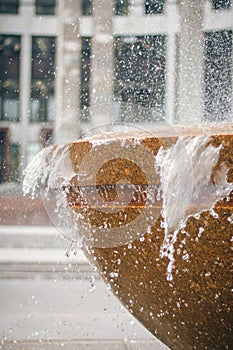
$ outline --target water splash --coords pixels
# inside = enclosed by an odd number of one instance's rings
[[[214,169],[218,162],[221,150],[221,146],[217,147],[212,146],[210,142],[212,138],[205,136],[199,136],[197,137],[179,137],[176,143],[168,149],[160,148],[155,160],[155,165],[160,174],[161,187],[160,188],[163,201],[162,208],[163,225],[165,234],[163,244],[161,248],[161,257],[168,256],[169,262],[167,269],[167,279],[172,281],[172,272],[174,265],[174,245],[177,239],[178,232],[186,226],[187,219],[191,216],[198,216],[204,211],[209,211],[214,213],[214,207],[216,202],[228,196],[233,189],[233,184],[227,183],[227,169],[223,163],[213,177]]]
[[[78,227],[80,219],[82,219],[82,215],[77,213],[69,207],[67,199],[67,192],[66,192],[72,178],[76,175],[73,170],[71,160],[69,154],[69,145],[55,145],[43,149],[33,158],[24,171],[23,190],[24,195],[29,195],[33,198],[40,196],[42,198],[44,207],[51,221],[66,238],[68,237],[72,244],[75,242],[75,248],[82,246],[82,240],[78,233]]]
[[[38,196],[39,193],[46,197],[50,190],[54,190],[56,188],[61,188],[62,185],[66,185],[74,175],[74,173],[70,159],[68,155],[69,146],[65,145],[55,145],[57,146],[52,146],[42,149],[33,159],[28,165],[24,171],[23,190],[24,195],[30,195],[33,197]]]

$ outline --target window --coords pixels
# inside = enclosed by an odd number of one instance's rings
[[[231,1],[229,0],[212,0],[212,4],[214,9],[217,10],[229,8],[231,5]]]
[[[130,104],[135,107],[133,118],[134,121],[141,121],[142,111],[141,107],[146,107],[150,115],[143,116],[144,120],[149,119],[156,121],[160,121],[164,118],[165,98],[165,47],[166,37],[163,35],[155,35],[157,36],[137,37],[117,37],[115,43],[115,85],[114,90],[115,98],[128,108],[127,104]],[[124,113],[120,117],[120,119],[125,118]]]
[[[80,103],[80,107],[83,112],[83,116],[82,117],[83,119],[87,119],[89,114],[85,115],[85,113],[88,113],[87,109],[90,105],[90,89],[91,67],[91,38],[87,37],[82,37],[82,41],[81,43],[82,47],[81,52],[81,80]]]
[[[159,14],[163,13],[164,5],[165,0],[146,0],[145,3],[145,13],[146,15],[155,14]]]
[[[93,11],[92,2],[92,0],[82,0],[82,15],[87,16],[91,16]]]
[[[42,148],[46,147],[52,144],[53,142],[53,129],[51,128],[42,128],[41,130],[40,137],[40,141]]]
[[[9,150],[9,129],[2,128],[1,130],[0,128],[0,183],[2,183],[6,182],[9,178],[9,161],[10,157]]]
[[[18,12],[19,4],[19,0],[0,0],[0,13],[9,14],[17,14]]]
[[[18,182],[19,180],[19,166],[20,162],[19,153],[19,145],[17,144],[10,144],[10,133],[8,128],[1,128],[0,131],[0,183],[9,182],[9,181],[14,182]]]
[[[33,158],[39,153],[41,149],[41,145],[40,142],[36,141],[33,141],[28,143],[27,154],[27,159],[29,164]]]
[[[128,15],[129,9],[129,0],[116,0],[115,3],[115,15],[120,15],[118,16],[124,15]]]
[[[32,66],[31,101],[31,121],[53,121],[55,117],[54,89],[55,77],[55,37],[32,37]]]
[[[204,90],[204,116],[207,121],[220,121],[229,119],[232,114],[232,31],[218,31],[216,32],[209,32],[205,33],[205,47]]]
[[[19,75],[20,53],[20,37],[16,36],[12,36],[0,35],[0,120],[15,121],[19,121]]]
[[[19,180],[19,165],[20,161],[19,148],[19,144],[11,144],[10,147],[10,161],[9,178],[10,182],[18,182]]]
[[[35,7],[36,5],[36,14],[39,15],[53,15],[55,14],[56,0],[36,0]]]

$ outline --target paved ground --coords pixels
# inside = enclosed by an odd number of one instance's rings
[[[65,349],[86,350],[167,350],[169,349],[152,336],[143,326],[139,324],[111,293],[106,286],[93,271],[81,252],[74,258],[67,259],[65,255],[66,249],[61,247],[60,242],[55,244],[53,233],[34,228],[35,238],[27,228],[0,227],[0,349],[15,350],[34,350],[42,349],[50,350]]]

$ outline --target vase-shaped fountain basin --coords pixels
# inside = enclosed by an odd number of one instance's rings
[[[73,175],[64,188],[69,208],[77,217],[79,234],[82,238],[84,250],[91,263],[95,265],[104,280],[127,308],[148,330],[172,349],[231,349],[233,345],[232,280],[233,193],[233,125],[226,125],[217,127],[179,128],[178,132],[144,133],[140,132],[108,134],[75,142],[68,145],[68,152]]]

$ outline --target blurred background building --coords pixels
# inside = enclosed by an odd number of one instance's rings
[[[228,122],[233,120],[232,83],[233,58],[232,51],[233,8],[231,0],[88,0],[0,0],[0,182],[1,194],[13,189],[14,195],[20,187],[23,170],[30,159],[43,147],[53,142],[66,142],[79,137],[87,130],[98,125],[112,123],[130,123],[155,128],[164,123],[170,124]]]
[[[81,137],[89,130],[104,124],[104,129],[117,129],[119,124],[155,129],[166,124],[228,123],[233,121],[232,79],[233,67],[232,39],[233,23],[233,0],[0,0],[0,286],[0,349],[33,349],[113,349],[144,350],[167,349],[132,318],[114,298],[79,250],[72,259],[70,241],[62,238],[51,222],[40,198],[34,200],[22,196],[22,186],[23,170],[35,154],[43,147],[52,143],[68,142]]]

